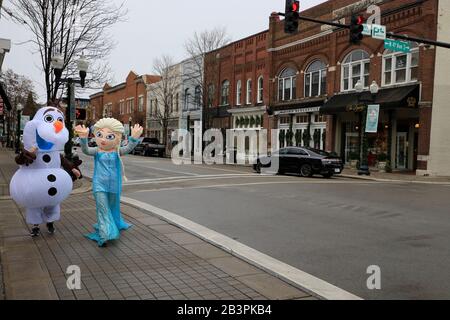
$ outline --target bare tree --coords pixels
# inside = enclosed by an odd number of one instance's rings
[[[34,91],[33,81],[24,76],[17,74],[9,68],[7,71],[1,74],[1,79],[4,85],[5,89],[12,104],[14,108],[19,104],[26,105],[28,98],[31,93],[33,99],[36,99],[36,95]]]
[[[195,32],[192,38],[186,41],[185,45],[185,49],[189,59],[191,60],[184,73],[184,81],[190,81],[196,85],[194,86],[200,88],[200,104],[202,108],[203,124],[206,128],[211,126],[209,114],[206,110],[208,103],[208,96],[215,94],[210,90],[218,90],[215,87],[209,88],[210,83],[205,83],[205,79],[212,80],[213,85],[216,81],[218,74],[213,66],[218,63],[217,59],[207,59],[207,53],[218,49],[230,43],[231,39],[227,34],[226,28],[221,27],[217,27],[210,30],[206,30],[199,33]],[[209,65],[209,68],[205,69],[205,65]]]
[[[64,58],[63,74],[67,77],[74,77],[77,72],[76,59],[83,54],[90,63],[90,67],[88,75],[88,83],[103,83],[109,76],[109,67],[106,59],[115,45],[108,32],[112,25],[123,19],[126,14],[122,4],[117,7],[107,0],[9,0],[10,7],[8,10],[13,21],[26,25],[35,37],[31,41],[36,47],[36,51],[40,54],[42,70],[44,74],[48,101],[56,101],[60,84],[55,82],[51,66],[51,60],[54,55],[61,54]]]
[[[167,138],[169,123],[174,117],[174,108],[175,100],[178,95],[181,85],[181,78],[179,64],[175,65],[174,60],[169,56],[165,55],[154,60],[153,65],[154,73],[162,78],[160,81],[150,85],[150,94],[151,100],[155,101],[155,105],[151,115],[160,124],[162,131],[162,144],[166,145],[166,149],[169,148]]]

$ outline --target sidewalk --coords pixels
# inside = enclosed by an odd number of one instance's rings
[[[95,221],[95,203],[90,193],[81,192],[70,197],[62,206],[62,221],[56,224],[57,234],[50,236],[44,232],[40,238],[33,239],[28,235],[29,231],[24,219],[24,211],[11,200],[0,200],[0,299],[59,299],[63,300],[114,299],[199,300],[204,299],[221,300],[230,299],[258,300],[271,299],[318,299],[292,286],[200,239],[143,211],[123,204],[122,211],[125,219],[133,224],[133,228],[123,233],[120,240],[112,243],[106,248],[100,248],[93,242],[86,239],[82,235],[92,231],[92,225]],[[70,291],[67,287],[67,268],[73,265],[80,266],[82,283],[81,290]],[[4,161],[12,158],[3,149],[0,153],[0,166],[3,178],[13,175],[9,170],[15,166],[4,166]]]
[[[371,171],[371,176],[359,176],[357,170],[353,169],[345,168],[343,174],[339,175],[339,176],[347,178],[367,180],[377,181],[384,182],[406,182],[428,184],[450,184],[450,177],[444,177],[418,176],[411,172],[398,172],[388,173],[375,171]]]

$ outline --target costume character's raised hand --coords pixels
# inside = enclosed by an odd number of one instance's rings
[[[75,131],[77,135],[81,138],[88,138],[89,134],[89,129],[87,128],[83,125],[79,125],[75,127]]]
[[[138,124],[136,124],[132,127],[131,132],[131,136],[135,139],[139,139],[143,133],[143,127],[142,127]]]

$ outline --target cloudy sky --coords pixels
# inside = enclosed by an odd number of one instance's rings
[[[176,1],[158,0],[110,0],[118,4],[123,2],[128,11],[127,20],[113,26],[110,31],[117,44],[109,59],[113,74],[114,84],[122,82],[130,70],[134,70],[137,74],[151,73],[153,59],[164,54],[168,54],[181,61],[185,56],[183,45],[186,39],[190,38],[195,31],[200,31],[218,26],[225,27],[232,39],[236,40],[267,29],[270,13],[276,11],[284,11],[284,0],[261,0],[257,1],[231,0],[222,1],[211,0]],[[23,43],[33,37],[24,26],[14,24],[3,16],[0,20],[0,38],[12,39],[12,46],[11,53],[7,54],[3,66],[3,71],[9,68],[32,79],[41,102],[45,100],[45,88],[38,56],[30,45]],[[302,0],[301,5],[301,11],[325,1],[326,0]],[[4,0],[4,6],[8,8],[8,0]]]

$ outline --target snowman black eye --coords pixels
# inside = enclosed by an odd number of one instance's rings
[[[57,120],[61,122],[64,122],[64,119],[61,117],[60,116]]]
[[[50,123],[52,123],[54,120],[53,116],[49,115],[47,115],[46,117],[45,115],[45,119],[44,117],[45,122]]]

